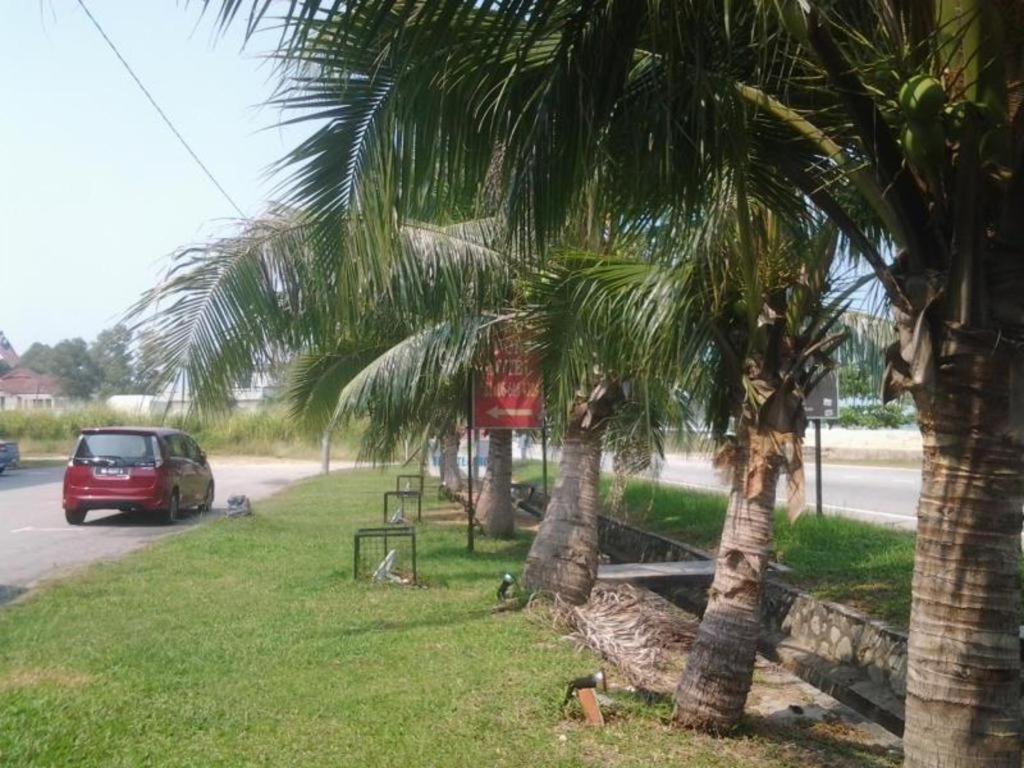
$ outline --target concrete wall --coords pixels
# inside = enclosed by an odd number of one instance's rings
[[[803,591],[770,578],[766,582],[762,605],[762,622],[770,638],[788,640],[824,661],[858,671],[873,683],[886,689],[896,697],[904,698],[906,688],[906,635],[840,604],[822,601]],[[602,516],[600,520],[600,545],[602,551],[618,562],[649,562],[710,559],[709,553],[663,536]],[[674,602],[698,615],[702,614],[706,604],[708,579],[702,582],[665,586],[658,590]]]
[[[786,653],[801,656],[805,665],[811,656],[824,667],[833,666],[824,675],[837,672],[838,679],[830,682],[816,674],[812,682],[820,687],[826,683],[830,693],[861,710],[881,707],[888,710],[873,718],[897,733],[902,727],[902,700],[906,693],[907,635],[843,605],[820,600],[801,590],[771,578],[766,581],[762,604],[762,620],[765,630],[765,645],[776,652],[784,644]],[[602,552],[616,562],[662,562],[712,559],[709,552],[603,515],[599,519],[599,545]],[[709,578],[680,584],[650,585],[673,602],[700,617],[706,606]],[[520,485],[513,492],[523,509],[539,516],[546,502],[542,494]],[[861,682],[877,687],[880,696],[864,690],[852,694],[857,702],[837,688],[857,688]]]
[[[710,554],[705,551],[678,541],[652,533],[602,514],[599,518],[599,545],[602,552],[618,562],[660,562],[710,559]]]
[[[764,595],[762,620],[768,627],[792,639],[824,660],[854,667],[863,671],[874,684],[886,687],[900,699],[906,694],[907,636],[883,623],[861,614],[841,604],[822,601],[803,591],[774,581],[768,581]]]

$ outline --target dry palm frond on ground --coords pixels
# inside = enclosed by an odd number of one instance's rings
[[[670,694],[678,681],[686,652],[692,643],[697,629],[696,620],[660,596],[648,590],[630,585],[607,586],[599,584],[594,587],[587,605],[575,606],[556,600],[553,611],[558,623],[571,631],[569,638],[580,647],[588,647],[616,666],[625,678],[636,688],[653,693]]]

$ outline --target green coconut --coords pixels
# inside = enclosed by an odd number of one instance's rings
[[[910,120],[903,129],[901,138],[905,153],[912,165],[923,171],[935,171],[944,159],[945,147],[945,137],[942,124],[938,121],[927,122],[918,120]]]
[[[928,75],[916,75],[907,80],[901,88],[898,95],[900,106],[907,116],[913,120],[929,120],[938,116],[946,101],[946,94],[940,82],[935,78]]]

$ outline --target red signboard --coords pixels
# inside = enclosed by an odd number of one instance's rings
[[[496,353],[494,366],[477,375],[474,388],[473,407],[473,428],[478,429],[536,429],[542,427],[543,402],[539,374],[532,360],[515,346],[507,345]]]

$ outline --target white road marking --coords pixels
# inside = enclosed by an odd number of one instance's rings
[[[86,529],[82,528],[67,526],[69,527],[43,527],[27,526],[22,528],[12,529],[9,533],[38,532],[70,532],[81,533],[86,532]]]

